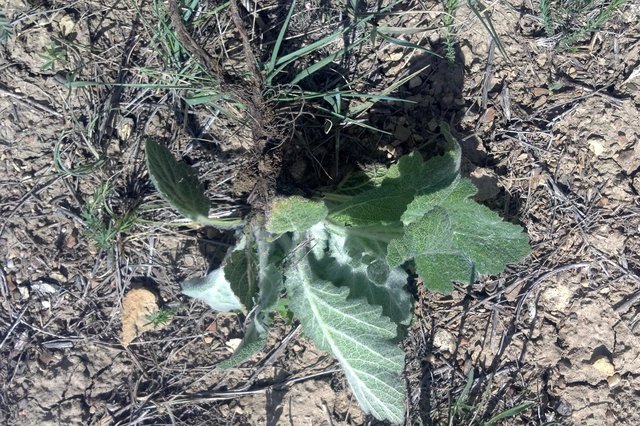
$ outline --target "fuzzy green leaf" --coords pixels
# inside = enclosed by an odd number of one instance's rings
[[[176,160],[171,152],[165,147],[151,140],[147,140],[145,144],[145,151],[147,167],[152,182],[163,198],[182,215],[198,223],[223,229],[229,229],[237,227],[243,223],[239,220],[231,219],[208,219],[210,200],[205,196],[203,187],[198,180],[194,170],[184,163]]]
[[[399,268],[390,269],[384,259],[384,254],[380,256],[352,256],[349,244],[350,239],[330,232],[321,233],[316,230],[313,235],[314,241],[310,242],[323,250],[315,252],[323,257],[318,260],[314,257],[308,258],[314,272],[319,278],[330,282],[337,286],[350,288],[349,299],[356,299],[365,298],[369,304],[381,306],[383,315],[389,318],[397,324],[408,325],[412,317],[413,298],[404,288],[407,283],[408,275],[403,269]],[[328,255],[322,255],[326,247]]]
[[[190,297],[202,300],[210,306],[213,310],[221,312],[240,311],[247,311],[240,300],[234,293],[229,282],[225,277],[223,268],[218,268],[202,278],[191,279],[182,283],[182,293]]]
[[[244,337],[240,345],[231,357],[217,365],[219,369],[233,368],[253,355],[264,347],[268,331],[266,325],[268,313],[276,304],[283,285],[283,276],[280,265],[291,244],[290,237],[284,236],[272,242],[267,242],[263,232],[258,229],[254,235],[246,234],[241,237],[235,247],[230,251],[220,267],[203,278],[183,282],[183,294],[203,300],[214,310],[226,312],[236,310],[251,311]]]
[[[407,284],[408,274],[400,268],[390,270],[378,262],[367,265],[361,264],[355,268],[348,264],[341,264],[329,257],[325,262],[310,262],[319,277],[331,282],[335,285],[349,288],[349,299],[366,299],[368,304],[381,306],[383,315],[388,317],[397,324],[409,325],[412,315],[413,300],[411,296],[403,287]]]
[[[246,235],[242,237],[226,260],[224,271],[230,282],[230,287],[248,310],[252,308],[245,334],[241,343],[232,356],[218,365],[220,369],[233,368],[259,351],[265,346],[268,330],[266,326],[268,314],[275,306],[283,286],[283,276],[280,265],[285,253],[290,247],[290,237],[284,236],[272,242],[268,242],[262,230],[256,228],[254,236]],[[251,237],[258,241],[252,244]]]
[[[298,259],[287,269],[285,282],[290,300],[290,308],[303,325],[305,334],[313,340],[320,349],[330,351],[338,360],[361,407],[378,419],[385,419],[395,423],[402,423],[404,416],[404,397],[405,391],[401,375],[404,368],[404,352],[392,341],[396,336],[396,325],[388,318],[382,316],[380,307],[367,304],[366,299],[348,299],[349,289],[344,287],[337,287],[330,282],[319,278],[314,274],[307,258]]]
[[[410,188],[402,189],[385,181],[382,186],[370,190],[355,196],[348,202],[335,209],[330,215],[330,219],[335,223],[342,226],[368,226],[389,223],[398,221],[409,203],[413,199],[414,191]]]
[[[256,251],[252,245],[245,243],[244,238],[230,254],[225,261],[224,270],[224,276],[229,282],[232,290],[247,310],[251,310],[254,305],[254,298],[258,290],[258,259]]]
[[[430,290],[446,293],[452,289],[451,280],[459,280],[467,282],[476,278],[476,273],[485,274],[493,274],[502,272],[506,264],[516,262],[528,255],[530,249],[527,235],[523,233],[521,227],[504,221],[494,212],[470,198],[476,193],[476,189],[468,179],[456,179],[452,184],[438,191],[418,196],[411,202],[402,218],[405,225],[404,237],[392,240],[388,247],[387,261],[391,267],[397,266],[409,260],[414,259],[417,272]]]
[[[347,239],[343,243],[345,253],[354,258],[359,259],[366,255],[383,258],[386,256],[386,251],[388,243],[394,239],[401,237],[404,233],[403,227],[401,221],[384,224],[361,226],[352,226],[340,227],[330,223],[326,224],[326,229],[333,235]]]
[[[343,202],[335,202],[330,205],[329,221],[341,226],[364,226],[389,224],[400,220],[408,205],[419,194],[429,193],[444,188],[452,182],[458,174],[460,162],[460,150],[456,143],[451,141],[449,149],[445,155],[433,158],[424,162],[419,154],[415,153],[401,157],[397,163],[389,168],[384,178],[378,183],[372,180],[373,187],[347,199]],[[360,187],[367,188],[366,184],[360,183]]]
[[[184,216],[198,222],[200,217],[207,217],[210,205],[209,199],[204,195],[204,191],[193,169],[184,163],[176,161],[172,153],[165,147],[151,140],[147,140],[145,146],[147,165],[151,179],[155,187],[166,200]]]
[[[340,194],[355,195],[365,192],[380,185],[385,178],[388,172],[388,168],[378,165],[369,165],[364,167],[361,171],[354,172],[350,174],[340,183],[336,189],[336,192]]]
[[[323,202],[311,200],[298,196],[290,196],[292,197],[281,198],[274,201],[271,207],[271,211],[266,226],[267,231],[273,234],[279,235],[288,232],[300,232],[305,231],[324,219],[327,214],[327,208]]]

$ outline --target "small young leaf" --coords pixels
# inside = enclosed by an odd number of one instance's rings
[[[261,311],[270,311],[274,308],[283,289],[284,281],[282,266],[283,261],[290,251],[292,247],[292,239],[290,235],[283,235],[270,243],[265,230],[257,230],[254,236],[257,242],[258,267],[259,291],[257,301]]]
[[[230,288],[246,309],[251,310],[254,305],[254,298],[258,290],[258,260],[255,248],[250,245],[245,244],[244,238],[230,254],[224,263],[224,276],[230,284]]]
[[[388,420],[393,423],[402,423],[404,416],[404,398],[405,390],[401,376],[404,368],[404,352],[391,341],[396,337],[396,325],[386,317],[382,316],[380,307],[370,305],[363,299],[348,299],[349,289],[337,287],[313,274],[307,257],[296,259],[287,270],[285,283],[290,299],[290,308],[303,325],[305,334],[309,336],[320,349],[329,351],[338,359],[355,396],[363,410],[381,420]]]
[[[145,144],[146,161],[151,181],[164,199],[172,205],[182,215],[198,223],[223,229],[232,229],[242,224],[241,220],[212,219],[208,218],[210,203],[209,199],[205,196],[204,191],[193,169],[183,162],[176,161],[172,153],[165,147],[151,140],[147,140]]]
[[[172,153],[165,147],[151,140],[147,140],[145,144],[145,150],[148,170],[153,184],[163,197],[185,217],[197,221],[202,217],[207,217],[211,201],[204,195],[204,191],[197,178],[194,170],[184,163],[176,161]]]
[[[292,197],[281,198],[274,201],[271,207],[271,211],[266,226],[267,231],[273,234],[279,235],[288,232],[301,232],[307,230],[317,223],[323,220],[327,214],[327,209],[323,202],[311,200],[298,196],[290,196]]]
[[[268,333],[267,322],[269,313],[275,306],[283,286],[283,277],[280,264],[291,244],[289,236],[283,236],[272,242],[268,242],[264,231],[256,229],[253,237],[257,241],[251,244],[249,236],[243,236],[225,261],[224,274],[229,277],[230,287],[248,309],[252,308],[243,340],[232,356],[217,366],[222,369],[231,368],[246,360],[264,347]]]

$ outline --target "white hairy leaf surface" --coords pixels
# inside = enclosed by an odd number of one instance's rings
[[[348,299],[349,289],[345,287],[337,287],[330,282],[319,278],[313,273],[307,258],[303,257],[291,265],[286,272],[285,284],[290,298],[289,306],[303,326],[304,333],[312,339],[319,348],[331,352],[338,360],[354,394],[363,410],[377,418],[388,420],[393,423],[402,423],[404,416],[404,402],[405,388],[401,377],[404,367],[404,352],[392,341],[396,336],[396,326],[389,318],[382,316],[382,307],[370,304],[364,299]]]

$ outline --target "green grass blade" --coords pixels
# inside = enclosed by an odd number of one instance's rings
[[[380,98],[387,95],[397,89],[404,84],[409,81],[416,76],[423,72],[428,66],[428,65],[419,69],[413,73],[403,78],[392,84],[387,88],[377,95]],[[371,101],[368,101],[360,105],[350,108],[347,115],[351,117],[355,117],[363,113],[374,105],[375,102]],[[375,97],[371,96],[372,99],[376,99]]]
[[[612,0],[607,6],[602,8],[596,17],[588,20],[586,24],[581,28],[563,38],[561,47],[564,49],[569,49],[576,43],[582,39],[587,37],[588,35],[597,31],[610,19],[613,14],[627,2],[627,0]]]
[[[336,96],[339,93],[341,97],[352,99],[368,99],[380,101],[407,102],[405,103],[417,103],[414,101],[381,94],[372,94],[360,93],[349,91],[344,91],[339,89],[337,90],[325,93],[306,91],[302,91],[300,95],[296,96],[290,95],[291,96],[273,98],[274,101],[279,102],[285,102],[298,101],[302,100],[307,101]]]
[[[474,372],[471,368],[467,375],[465,385],[457,401],[458,403],[462,404],[466,403],[472,386],[474,381]]]
[[[344,33],[341,31],[332,34],[320,40],[284,56],[277,60],[276,64],[277,68],[270,73],[267,77],[267,82],[270,83],[273,79],[278,74],[287,66],[301,57],[310,53],[327,45],[335,40]]]
[[[358,120],[356,120],[345,115],[343,115],[322,107],[316,107],[317,109],[330,115],[341,120],[345,124],[350,124],[354,125],[373,131],[389,135],[391,133],[375,127],[371,125],[365,123]]]
[[[89,175],[101,167],[105,164],[105,160],[98,158],[95,161],[83,163],[71,168],[65,166],[62,160],[61,151],[61,146],[64,139],[64,135],[55,143],[53,155],[55,168],[60,172],[68,175],[77,177]]]
[[[367,38],[361,38],[352,44],[329,55],[325,57],[325,58],[306,68],[299,73],[291,80],[290,84],[294,85],[326,66],[332,62],[336,59],[342,56],[347,52],[351,50],[367,40]]]
[[[527,410],[535,404],[534,402],[527,402],[511,408],[500,413],[493,417],[485,423],[485,426],[490,426],[495,424],[499,421],[505,419],[516,416]]]
[[[397,27],[380,26],[376,27],[376,31],[381,34],[387,35],[396,34],[400,34],[409,35],[416,34],[433,30],[432,28],[423,27],[419,27],[409,28]]]
[[[229,1],[226,1],[214,7],[213,9],[201,14],[200,16],[192,21],[194,25],[199,25],[201,24],[213,16],[217,15],[220,12],[225,9],[229,6]]]
[[[0,44],[3,44],[7,42],[9,38],[12,33],[12,27],[11,23],[8,19],[3,12],[0,12]]]
[[[271,71],[271,75],[268,76],[268,81],[270,81],[289,64],[304,56],[309,54],[329,44],[346,33],[347,33],[370,21],[380,14],[371,14],[365,17],[343,29],[335,32],[315,42],[301,48],[293,52],[283,56],[278,59],[275,64],[278,68]],[[388,10],[396,4],[395,3],[379,11],[382,13]]]
[[[441,56],[434,52],[422,46],[417,45],[417,44],[406,41],[396,38],[380,33],[380,36],[386,41],[390,43],[404,47],[422,51],[436,56],[441,58]]]
[[[289,11],[285,19],[285,20],[276,40],[270,60],[267,65],[266,71],[269,76],[274,71],[282,43],[283,40],[289,25],[289,23],[296,5],[296,0],[292,0]],[[271,81],[271,76],[267,81],[268,85]]]

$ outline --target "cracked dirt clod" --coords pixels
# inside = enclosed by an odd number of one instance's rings
[[[121,342],[123,346],[127,346],[137,337],[146,331],[152,330],[157,328],[149,319],[150,315],[158,311],[157,299],[156,295],[152,292],[143,288],[139,288],[129,291],[125,296],[123,302],[122,327]]]

